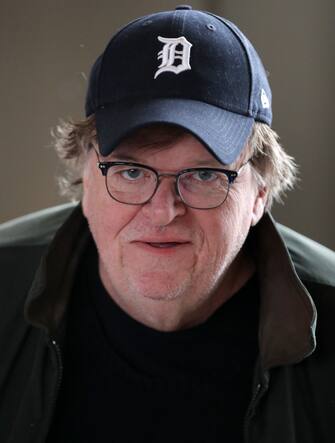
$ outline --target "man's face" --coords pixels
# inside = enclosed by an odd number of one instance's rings
[[[196,317],[205,317],[241,286],[248,273],[245,268],[247,261],[243,259],[241,250],[251,225],[255,224],[263,214],[265,196],[258,190],[249,162],[242,170],[230,190],[226,201],[218,208],[207,210],[192,209],[186,206],[175,193],[174,179],[170,177],[163,178],[156,193],[148,203],[138,206],[123,204],[112,199],[107,192],[104,179],[97,167],[97,154],[93,150],[89,153],[83,176],[83,208],[99,253],[99,267],[102,280],[112,298],[131,315],[149,325],[166,330],[173,329],[197,322]],[[194,136],[185,132],[176,137],[165,130],[153,128],[124,141],[105,161],[132,161],[153,167],[159,172],[174,173],[190,167],[223,167]],[[169,320],[169,316],[175,317],[175,321]]]

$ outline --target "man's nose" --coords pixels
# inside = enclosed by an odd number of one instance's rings
[[[158,188],[150,201],[143,205],[142,210],[143,214],[150,219],[151,223],[158,226],[164,226],[170,224],[176,217],[184,215],[186,211],[186,207],[185,205],[177,194],[174,177],[165,177],[160,180]]]

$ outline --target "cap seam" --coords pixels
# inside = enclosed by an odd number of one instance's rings
[[[102,73],[105,56],[112,43],[114,43],[117,38],[127,29],[132,25],[142,20],[147,19],[152,16],[157,14],[148,14],[150,15],[143,16],[136,19],[130,22],[126,25],[119,29],[113,36],[106,47],[105,48],[101,55],[101,60],[99,72],[97,80],[97,97],[98,107],[102,106],[104,105],[99,102],[101,102],[100,98],[101,80]]]
[[[215,18],[223,24],[226,25],[238,40],[243,51],[245,53],[248,64],[250,80],[250,85],[249,98],[248,109],[249,115],[255,118],[257,113],[254,113],[252,107],[251,109],[251,104],[254,90],[253,83],[253,73],[252,66],[248,52],[240,35],[235,31],[233,25],[232,27],[228,20],[225,20],[215,14],[209,12],[205,12],[205,14],[209,15]]]

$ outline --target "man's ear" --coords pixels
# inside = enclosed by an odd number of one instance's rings
[[[268,197],[268,191],[266,187],[259,187],[258,190],[254,203],[252,217],[251,225],[254,226],[256,225],[263,215],[265,211],[267,201]]]

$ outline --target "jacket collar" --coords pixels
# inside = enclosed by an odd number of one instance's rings
[[[261,306],[260,316],[259,339],[261,362],[264,370],[275,366],[297,363],[312,353],[316,345],[315,332],[317,315],[315,306],[309,293],[298,276],[288,250],[270,214],[266,213],[253,231],[254,238],[253,240],[259,279]]]
[[[65,325],[64,319],[74,280],[77,267],[82,253],[90,238],[90,235],[86,220],[83,215],[81,206],[77,206],[66,221],[57,231],[45,254],[42,258],[29,292],[25,306],[25,316],[27,321],[35,326],[43,329],[52,337],[61,340]]]
[[[249,238],[254,252],[258,270],[261,305],[260,310],[259,342],[261,363],[264,370],[276,366],[297,363],[312,353],[315,347],[316,310],[310,295],[297,275],[288,251],[282,238],[270,214],[266,213],[256,227],[252,228]],[[48,334],[61,340],[64,333],[65,323],[64,319],[77,267],[83,250],[91,238],[86,220],[83,215],[81,206],[78,206],[57,232],[41,262],[28,296],[25,308],[25,315],[28,322],[38,327],[45,329]]]

